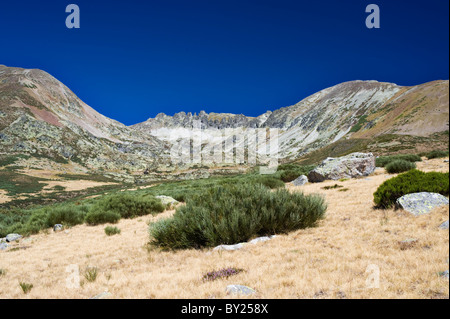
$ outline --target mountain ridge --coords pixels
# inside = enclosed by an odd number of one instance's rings
[[[17,68],[0,65],[0,153],[19,153],[43,155],[50,158],[76,162],[90,169],[110,171],[141,171],[149,167],[171,167],[170,150],[176,141],[188,136],[195,123],[205,129],[213,129],[216,133],[206,137],[205,142],[213,142],[228,128],[248,129],[255,128],[270,128],[279,130],[279,151],[276,155],[281,159],[292,160],[343,139],[365,138],[370,139],[385,134],[409,135],[426,137],[438,132],[448,131],[448,80],[437,80],[414,86],[400,86],[394,83],[358,80],[344,82],[312,94],[293,105],[266,112],[256,117],[227,113],[191,113],[179,112],[171,116],[161,113],[143,122],[128,126],[102,115],[82,101],[66,86],[51,75],[42,70]]]

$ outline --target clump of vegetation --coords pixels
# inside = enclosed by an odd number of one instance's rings
[[[316,195],[305,195],[301,193],[290,194],[286,189],[278,189],[273,192],[261,185],[248,183],[240,184],[219,186],[204,190],[186,201],[186,205],[178,208],[173,218],[162,220],[150,225],[151,243],[164,249],[179,249],[211,247],[223,244],[234,244],[246,241],[256,236],[272,235],[278,233],[285,233],[293,230],[316,226],[318,220],[323,219],[326,209],[326,205],[323,197]]]
[[[399,155],[381,156],[377,158],[376,159],[376,166],[379,167],[385,167],[390,163],[394,161],[401,160],[410,162],[414,163],[415,162],[420,162],[422,158],[418,155],[412,154],[401,154]]]
[[[419,192],[429,192],[438,193],[448,197],[449,193],[449,173],[430,172],[426,173],[415,169],[399,175],[384,182],[377,190],[374,194],[374,200],[376,207],[383,208],[388,208],[395,205],[397,199],[407,194]]]
[[[56,224],[60,224],[69,226],[73,226],[81,224],[84,222],[85,215],[87,214],[88,209],[86,206],[78,205],[70,204],[72,205],[64,205],[57,207],[52,207],[51,209],[47,209],[47,226],[51,227]]]
[[[348,188],[343,188],[338,190],[340,192],[345,192],[349,190]]]
[[[202,276],[203,281],[213,281],[219,279],[226,279],[230,277],[238,274],[244,271],[245,270],[237,268],[231,267],[227,268],[226,268],[215,271],[212,271],[205,274]]]
[[[361,116],[356,124],[351,128],[350,132],[352,132],[354,133],[359,131],[367,122],[367,115],[362,115],[364,116]]]
[[[118,234],[122,233],[121,232],[121,230],[119,228],[110,226],[107,226],[104,230],[107,236],[110,236]]]
[[[111,213],[118,213],[123,218],[130,218],[163,212],[165,209],[160,200],[152,196],[145,197],[130,193],[121,193],[103,197],[96,202],[90,210],[94,212]]]
[[[428,158],[426,159],[444,158],[449,156],[449,151],[435,150],[430,152],[421,154],[422,155],[426,157]]]
[[[414,162],[404,161],[406,160],[398,159],[400,160],[395,160],[389,163],[385,166],[386,171],[391,174],[405,172],[416,168],[416,164]]]
[[[97,279],[98,273],[98,269],[95,267],[87,267],[85,270],[84,275],[85,279],[89,282],[93,282]]]
[[[87,224],[92,226],[109,223],[114,224],[118,222],[121,218],[121,216],[118,212],[110,211],[97,210],[94,208],[87,214],[85,220]]]
[[[0,276],[4,276],[6,274],[6,270],[2,269],[0,269]]]
[[[326,186],[322,187],[322,189],[327,190],[341,188],[344,186],[336,184],[331,186]]]
[[[304,166],[296,164],[281,164],[283,165],[279,165],[278,169],[280,178],[283,182],[288,183],[286,182],[291,182],[297,178],[302,175],[308,175],[310,171],[311,171],[316,167],[313,165],[306,165]]]
[[[33,287],[33,284],[22,282],[19,283],[19,284],[22,289],[22,290],[24,293],[25,294],[29,293]]]

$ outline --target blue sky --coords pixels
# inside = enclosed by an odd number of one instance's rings
[[[396,0],[289,1],[285,0],[97,0],[23,1],[2,1],[0,8],[0,64],[28,68],[38,68],[47,71],[69,87],[84,101],[101,113],[128,125],[141,122],[161,112],[171,115],[177,112],[228,112],[256,116],[266,111],[293,104],[322,89],[345,81],[356,80],[374,80],[392,82],[402,85],[414,85],[434,80],[449,78],[449,0],[412,1]],[[379,4],[381,12],[381,29],[367,29],[365,7],[371,3]],[[81,11],[81,29],[67,29],[65,7],[71,3],[77,4]]]

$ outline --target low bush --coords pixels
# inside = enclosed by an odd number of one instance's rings
[[[113,235],[120,234],[121,232],[121,230],[119,228],[110,226],[108,226],[104,229],[107,236],[111,236]]]
[[[414,162],[404,161],[406,160],[398,159],[400,160],[395,160],[389,163],[385,166],[386,171],[391,174],[405,172],[416,168],[416,164]]]
[[[388,208],[394,206],[397,199],[407,194],[419,192],[429,192],[438,193],[448,197],[449,193],[449,173],[430,172],[426,173],[415,169],[399,175],[386,181],[381,185],[378,188],[374,195],[374,200],[376,207],[383,208]]]
[[[449,151],[442,151],[436,150],[425,154],[423,155],[427,157],[427,159],[441,158],[448,157],[449,155]]]
[[[73,205],[67,205],[56,207],[46,208],[47,214],[47,226],[51,227],[56,224],[60,224],[70,226],[74,226],[83,223],[85,216],[87,212],[87,206],[76,205],[72,204]]]
[[[211,247],[223,244],[234,244],[247,241],[253,237],[287,232],[298,229],[315,226],[318,221],[325,216],[326,206],[323,197],[316,195],[305,195],[301,193],[290,194],[286,189],[271,191],[262,185],[249,183],[213,187],[203,191],[188,199],[185,206],[179,207],[173,217],[151,224],[149,231],[152,239],[151,243],[162,248],[171,249],[179,249]]]
[[[278,167],[278,171],[280,172],[280,179],[284,182],[291,182],[297,178],[302,175],[308,175],[310,171],[311,171],[316,167],[311,165],[303,166],[295,164],[283,164]]]
[[[130,218],[157,213],[163,212],[165,209],[160,200],[152,196],[141,196],[128,193],[122,193],[120,194],[116,194],[103,197],[96,202],[91,209],[96,215],[110,213],[118,213],[123,218]],[[109,214],[111,218],[113,215]]]
[[[106,211],[93,209],[86,215],[85,220],[85,222],[89,225],[93,226],[102,224],[111,223],[113,224],[118,222],[121,218],[121,216],[118,212],[110,211]]]
[[[398,154],[400,155],[382,156],[376,158],[376,166],[379,167],[384,167],[393,161],[402,160],[410,162],[419,162],[421,161],[421,157],[417,155],[411,154]]]
[[[285,186],[284,182],[276,177],[268,176],[260,175],[262,176],[257,176],[259,177],[255,179],[255,183],[259,183],[271,189],[284,188]]]

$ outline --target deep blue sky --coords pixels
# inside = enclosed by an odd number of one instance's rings
[[[414,85],[434,80],[449,78],[449,0],[375,0],[309,1],[293,0],[107,0],[9,1],[3,0],[0,6],[0,65],[44,69],[71,88],[80,98],[103,114],[128,125],[143,121],[161,112],[171,115],[177,111],[196,112],[200,111],[241,113],[252,116],[292,104],[324,88],[349,80],[374,80],[392,82],[402,85]],[[381,11],[381,29],[367,29],[365,7],[371,3],[379,4]],[[78,4],[81,10],[81,29],[67,29],[65,7],[71,3]]]

